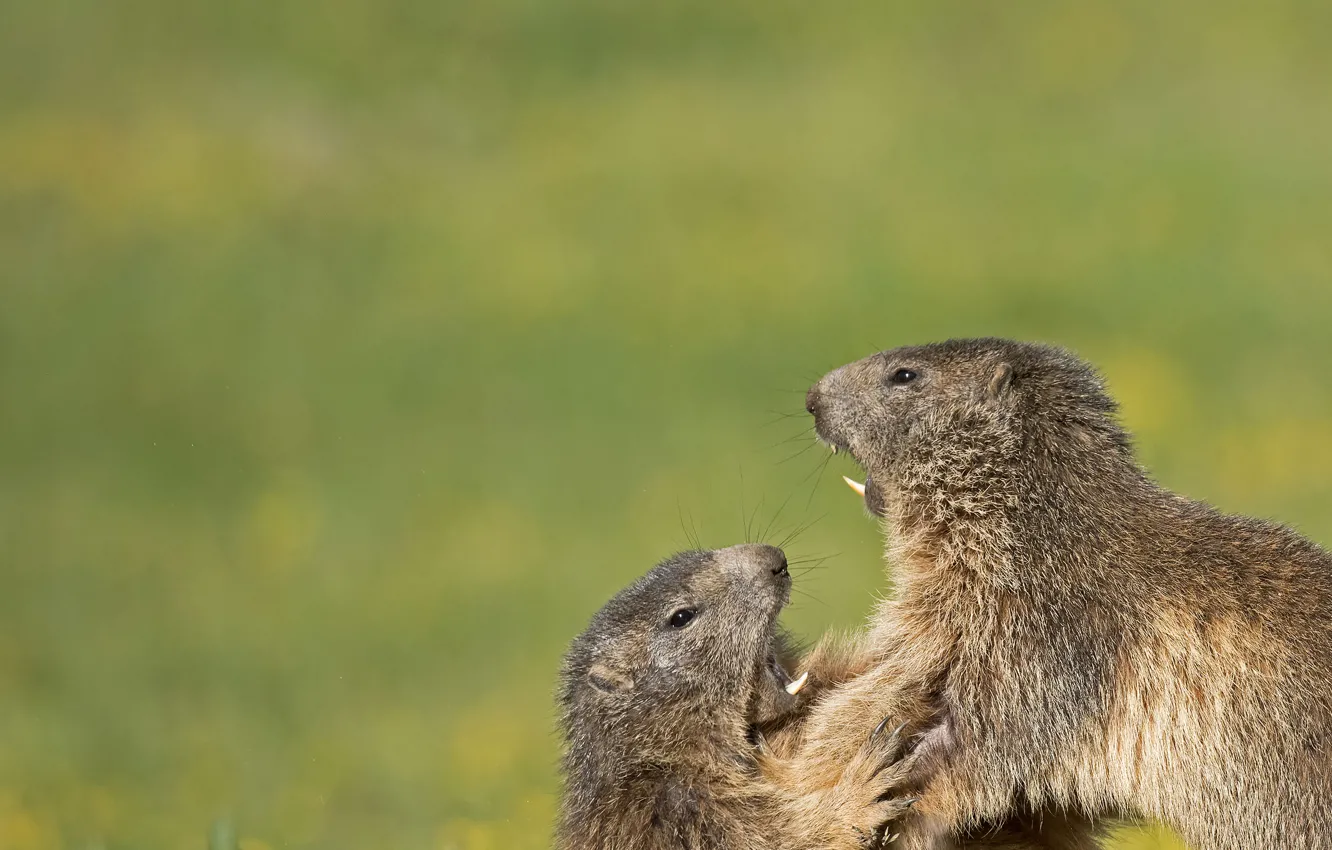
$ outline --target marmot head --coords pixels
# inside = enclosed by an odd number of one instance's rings
[[[567,745],[565,767],[570,785],[602,785],[626,774],[725,759],[740,760],[751,746],[747,737],[751,727],[794,703],[801,683],[793,683],[776,660],[783,651],[777,633],[777,616],[788,600],[791,581],[784,552],[772,546],[752,544],[711,551],[687,551],[667,559],[617,595],[594,616],[586,631],[574,641],[564,661],[560,699]]]
[[[1016,457],[1043,462],[1065,460],[1080,453],[1130,458],[1128,437],[1114,419],[1115,405],[1094,369],[1067,351],[1049,346],[988,338],[951,341],[884,351],[829,372],[807,392],[806,409],[814,416],[817,435],[836,450],[847,450],[866,472],[863,496],[868,510],[882,516],[892,492],[908,486],[975,491]]]

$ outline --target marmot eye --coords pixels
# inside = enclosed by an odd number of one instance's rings
[[[695,616],[695,610],[685,608],[675,611],[670,617],[668,622],[671,627],[677,629],[685,627]]]
[[[890,383],[897,385],[901,385],[909,383],[915,380],[918,376],[917,372],[910,369],[901,368],[893,372],[889,379]]]

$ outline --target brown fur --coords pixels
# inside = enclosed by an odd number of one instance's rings
[[[805,745],[809,705],[816,705],[823,699],[836,699],[839,688],[875,667],[879,655],[866,635],[846,635],[828,634],[801,660],[793,663],[791,668],[809,672],[811,682],[801,696],[809,701],[803,709],[786,714],[776,721],[761,726],[765,745],[761,764],[766,780],[782,788],[791,805],[785,817],[795,819],[800,817],[800,795],[807,785],[792,769],[796,763],[787,761]],[[1090,837],[1089,825],[1079,816],[1048,811],[1035,815],[1012,816],[1001,822],[975,824],[955,837],[959,850],[1043,850],[1048,847],[1063,850],[1097,850],[1098,846]],[[908,760],[898,769],[898,776],[908,776],[914,763]],[[894,825],[885,831],[885,837],[896,834],[900,826]],[[902,786],[898,791],[909,794],[909,786]]]
[[[865,505],[882,518],[896,580],[893,594],[880,605],[870,633],[873,666],[815,704],[792,758],[775,760],[768,768],[805,791],[827,786],[854,751],[857,730],[887,714],[909,722],[920,739],[911,785],[923,796],[904,823],[903,843],[912,847],[950,846],[959,831],[1069,811],[1072,843],[1090,840],[1075,816],[1157,818],[1174,828],[1195,849],[1332,847],[1332,556],[1286,527],[1223,513],[1160,488],[1138,466],[1101,381],[1091,368],[1063,350],[999,340],[968,340],[885,352],[835,370],[813,387],[807,400],[821,438],[850,452],[867,472]]]
[[[858,742],[824,788],[796,795],[760,776],[757,727],[781,736],[808,696],[791,697],[782,687],[790,680],[777,660],[787,654],[776,634],[777,616],[789,596],[790,578],[783,552],[771,546],[746,545],[710,552],[686,552],[667,560],[610,601],[569,649],[562,675],[565,785],[556,845],[564,850],[766,850],[856,846],[910,804],[900,798],[878,799],[901,780],[902,736],[871,733],[880,719],[861,728]],[[694,615],[684,626],[672,626],[673,615],[686,609]]]

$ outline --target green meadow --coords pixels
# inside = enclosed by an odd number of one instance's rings
[[[838,479],[852,464],[813,445],[802,392],[822,371],[881,348],[960,335],[1002,335],[1067,344],[1102,366],[1146,464],[1168,486],[1233,511],[1278,518],[1332,545],[1332,64],[1329,3],[1089,2],[988,5],[946,0],[834,5],[765,0],[631,4],[597,0],[230,2],[9,0],[0,40],[0,848],[36,850],[215,847],[477,850],[547,847],[558,789],[553,689],[561,652],[607,597],[698,532],[706,545],[730,545],[763,525],[798,558],[827,558],[803,575],[784,623],[803,637],[857,626],[886,586],[879,533]],[[1179,847],[1135,830],[1115,847]]]

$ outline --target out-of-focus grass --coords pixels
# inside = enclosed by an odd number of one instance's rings
[[[953,1],[835,8],[782,2],[626,4],[572,2],[82,3],[11,3],[0,39],[0,254],[5,258],[0,326],[0,846],[201,847],[215,818],[230,817],[245,847],[545,847],[557,789],[551,689],[561,650],[605,597],[685,540],[681,515],[716,546],[740,539],[746,512],[787,527],[820,518],[791,548],[796,555],[839,555],[808,575],[786,622],[804,635],[857,624],[883,580],[874,530],[809,447],[800,392],[822,370],[880,347],[957,335],[1000,334],[1068,343],[1103,365],[1148,463],[1168,485],[1234,510],[1283,518],[1324,542],[1332,538],[1332,390],[1332,247],[1332,63],[1319,37],[1332,21],[1327,3],[1045,3],[989,8]],[[1120,846],[1166,847],[1143,836]]]

